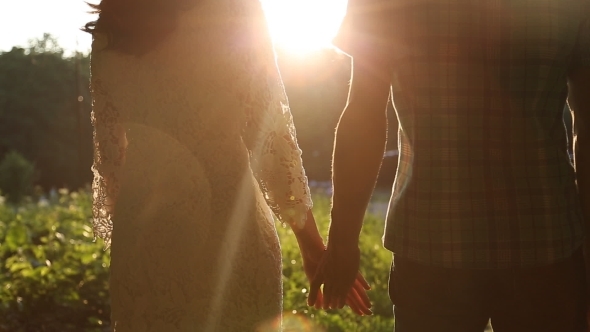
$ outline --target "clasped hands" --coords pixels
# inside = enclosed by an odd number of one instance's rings
[[[339,246],[336,242],[325,247],[321,239],[308,243],[300,243],[304,270],[310,283],[310,291],[308,299],[308,305],[320,309],[341,309],[347,304],[357,315],[372,315],[370,300],[366,293],[370,286],[359,271],[360,259],[360,251],[357,245],[350,249],[345,246]]]

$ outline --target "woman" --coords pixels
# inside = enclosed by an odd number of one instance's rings
[[[311,277],[324,247],[310,211],[312,204],[292,121],[274,55],[262,8],[258,0],[103,0],[95,8],[99,18],[85,28],[93,34],[92,57],[93,124],[95,129],[94,198],[94,232],[111,246],[111,290],[112,321],[116,331],[255,331],[274,319],[280,321],[282,292],[280,247],[269,205],[279,219],[292,226],[299,242],[307,275]],[[368,313],[369,304],[365,294],[366,284],[360,275],[348,303],[359,313]]]

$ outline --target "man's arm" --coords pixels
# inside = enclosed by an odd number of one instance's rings
[[[343,308],[348,294],[359,293],[354,289],[359,283],[360,252],[358,242],[364,215],[376,181],[384,153],[387,135],[386,107],[389,90],[388,42],[386,24],[390,21],[385,12],[387,0],[349,0],[345,19],[334,41],[335,45],[353,57],[352,76],[348,102],[338,124],[333,155],[333,204],[331,214],[332,218],[326,250],[311,284],[308,302],[314,304],[323,283],[324,299],[324,308]]]
[[[323,262],[319,268],[318,274],[312,283],[310,297],[314,297],[321,283],[324,283],[324,308],[342,308],[359,270],[360,256],[358,242],[365,212],[375,185],[384,153],[387,135],[387,125],[386,108],[389,91],[389,68],[373,58],[355,57],[353,61],[353,71],[348,103],[340,119],[337,129],[333,159],[333,202],[327,247]]]
[[[574,148],[574,156],[578,190],[586,224],[585,251],[587,271],[590,272],[590,67],[586,66],[572,72],[568,79],[569,94],[568,97],[568,103],[573,113],[574,140],[573,144]]]
[[[333,204],[331,213],[332,219],[330,229],[329,244],[336,244],[340,247],[357,246],[364,215],[374,188],[384,154],[387,136],[387,124],[386,109],[389,92],[389,70],[386,66],[367,60],[355,58],[353,64],[353,73],[348,103],[339,121],[336,134],[333,158]]]

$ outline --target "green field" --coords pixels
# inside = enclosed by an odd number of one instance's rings
[[[91,207],[91,197],[87,191],[72,192],[62,191],[47,199],[32,199],[13,207],[0,198],[0,284],[0,332],[39,331],[107,331],[109,324],[108,279],[109,251],[103,251],[101,241],[94,242],[90,225]],[[348,309],[327,312],[306,307],[308,284],[302,269],[300,257],[295,238],[289,229],[277,223],[283,251],[284,302],[286,331],[366,331],[376,332],[393,330],[392,310],[387,294],[387,281],[391,255],[381,245],[383,217],[367,216],[361,244],[362,256],[362,270],[372,289],[369,294],[373,302],[374,315],[369,317],[357,317]],[[329,200],[327,195],[317,192],[314,196],[314,212],[322,233],[326,233],[328,221]]]

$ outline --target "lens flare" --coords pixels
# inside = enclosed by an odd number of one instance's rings
[[[346,11],[347,0],[264,0],[263,3],[269,26],[274,41],[277,47],[288,50],[295,53],[306,53],[330,46],[332,40],[337,32]]]

